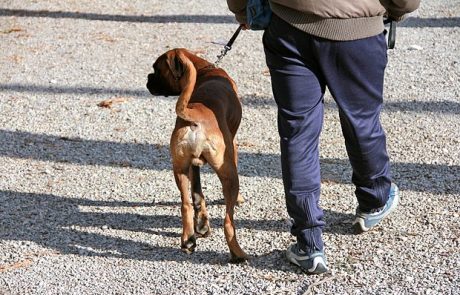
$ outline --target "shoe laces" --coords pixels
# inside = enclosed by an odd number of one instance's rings
[[[378,208],[372,209],[371,209],[369,213],[373,214],[382,212],[384,210],[385,206],[383,206]]]
[[[382,207],[371,209],[368,211],[360,210],[362,209],[358,208],[358,213],[369,214],[374,214],[382,212],[384,210],[385,206],[382,206]]]

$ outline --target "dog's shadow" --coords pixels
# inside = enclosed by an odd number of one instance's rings
[[[56,251],[61,254],[70,254],[88,256],[111,257],[152,261],[190,261],[196,263],[208,263],[210,259],[214,258],[214,263],[224,263],[228,253],[224,252],[199,251],[192,255],[188,255],[180,251],[179,235],[177,230],[181,225],[181,220],[179,216],[157,215],[150,216],[132,213],[113,213],[113,208],[124,208],[131,209],[144,206],[156,206],[151,203],[134,202],[100,201],[86,199],[61,197],[48,194],[39,194],[8,191],[0,191],[0,203],[4,205],[0,209],[0,240],[29,241]],[[160,235],[165,238],[177,239],[177,247],[169,247],[159,246],[147,241],[139,241],[125,238],[124,231],[141,232],[154,235]],[[88,207],[97,210],[89,213]]]

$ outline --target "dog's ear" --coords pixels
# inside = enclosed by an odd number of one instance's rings
[[[167,62],[170,70],[175,78],[176,80],[180,80],[184,74],[185,70],[185,55],[179,50],[174,50],[174,53],[169,55]]]

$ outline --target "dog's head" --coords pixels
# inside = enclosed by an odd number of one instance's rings
[[[174,49],[168,51],[160,56],[154,63],[153,66],[154,72],[148,75],[148,81],[146,86],[152,95],[159,95],[164,96],[175,95],[179,95],[181,91],[181,85],[180,81],[184,74],[185,70],[184,61],[184,57],[190,54],[186,49]]]

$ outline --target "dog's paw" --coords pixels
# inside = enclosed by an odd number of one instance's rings
[[[211,230],[209,226],[207,225],[206,225],[198,229],[197,227],[196,230],[196,235],[199,237],[203,238],[207,237],[211,234]]]
[[[237,264],[243,263],[249,260],[249,256],[245,254],[241,256],[238,256],[236,255],[232,252],[230,252],[230,263]]]
[[[205,219],[201,218],[195,220],[195,232],[198,237],[205,237],[209,236],[211,232],[211,228],[210,228],[208,219],[207,218]]]
[[[182,242],[181,245],[181,250],[186,253],[189,254],[190,254],[194,252],[196,247],[196,236],[194,235],[193,235],[187,239],[188,240]]]

